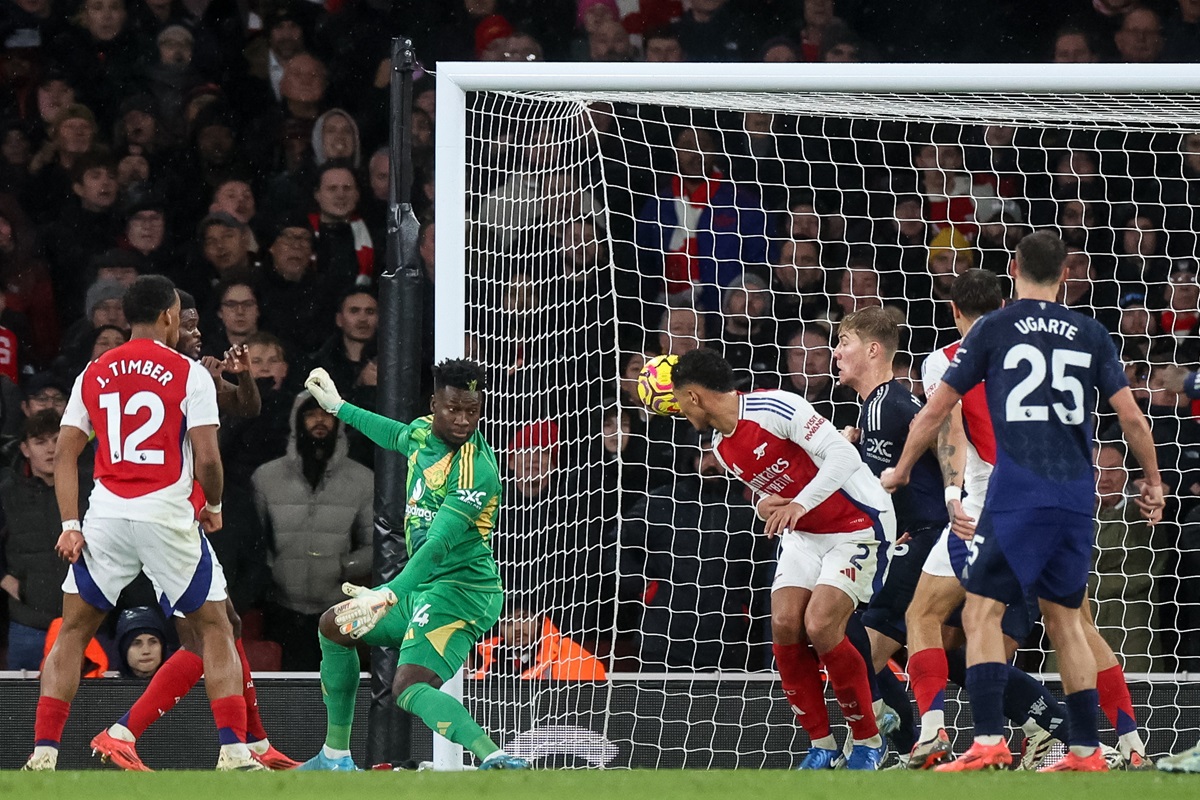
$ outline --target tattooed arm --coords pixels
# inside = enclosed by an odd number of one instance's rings
[[[962,489],[966,457],[966,436],[962,421],[961,406],[955,406],[939,430],[936,455],[942,473],[944,485],[948,487],[955,486]]]

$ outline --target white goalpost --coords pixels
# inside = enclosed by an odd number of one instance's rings
[[[1151,532],[1114,496],[1099,502],[1095,596],[1098,627],[1125,666],[1152,756],[1193,744],[1200,732],[1200,437],[1189,401],[1169,387],[1200,360],[1200,302],[1190,296],[1200,261],[1200,67],[1190,65],[926,64],[706,64],[442,63],[437,69],[435,359],[469,355],[490,371],[483,429],[510,475],[494,543],[509,595],[541,636],[552,630],[592,653],[608,670],[604,682],[558,680],[553,652],[496,643],[505,660],[474,664],[446,686],[509,751],[567,767],[786,767],[806,743],[775,686],[769,644],[769,581],[773,556],[737,487],[705,473],[701,443],[685,424],[646,414],[628,387],[643,358],[702,344],[723,350],[746,389],[779,387],[805,394],[839,425],[857,420],[855,397],[837,386],[828,343],[839,316],[862,305],[884,305],[904,323],[897,375],[919,387],[920,361],[957,337],[947,316],[946,282],[968,265],[1003,273],[1013,244],[1030,229],[1056,229],[1071,246],[1067,303],[1110,326],[1138,395],[1149,404],[1163,471],[1175,494],[1168,522]],[[1035,634],[1022,650],[1021,663],[1052,684],[1058,678],[1044,641]],[[435,769],[463,769],[463,750],[434,735]],[[1096,438],[1116,453],[1117,484],[1123,456],[1108,418],[1099,418]],[[947,724],[969,731],[969,710],[948,696]]]

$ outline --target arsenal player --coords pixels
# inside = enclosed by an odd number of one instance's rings
[[[853,446],[801,396],[776,389],[745,394],[734,391],[734,371],[714,350],[700,349],[682,355],[672,371],[675,393],[683,415],[700,431],[714,429],[714,450],[726,469],[745,483],[756,494],[758,515],[765,520],[767,536],[781,536],[781,548],[771,596],[773,649],[786,696],[811,739],[811,748],[799,769],[832,769],[840,754],[831,732],[818,665],[824,666],[854,740],[848,769],[876,770],[887,752],[872,711],[867,665],[846,636],[846,623],[859,603],[867,603],[886,575],[888,551],[895,539],[895,518],[891,500]]]

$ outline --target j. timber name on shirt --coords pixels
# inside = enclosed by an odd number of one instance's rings
[[[1014,327],[1023,335],[1027,335],[1033,332],[1046,332],[1064,337],[1069,340],[1074,340],[1078,331],[1077,327],[1063,320],[1032,317],[1027,317],[1014,323]]]
[[[173,373],[161,364],[149,359],[140,360],[122,359],[111,362],[108,367],[114,377],[129,375],[140,375],[148,377],[158,382],[163,386],[167,386],[174,377]],[[96,376],[102,387],[108,383],[106,378]]]
[[[791,466],[788,460],[780,457],[772,464],[766,467],[747,484],[753,491],[770,494],[778,494],[794,481],[790,476],[784,473]]]

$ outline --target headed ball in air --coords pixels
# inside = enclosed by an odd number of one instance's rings
[[[679,360],[677,355],[660,355],[647,361],[638,378],[638,394],[641,401],[652,411],[657,414],[667,416],[680,413],[680,407],[675,397],[672,375],[672,367]]]

